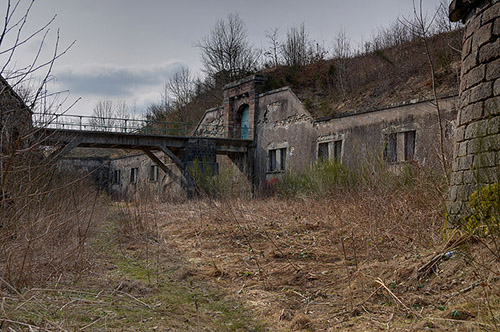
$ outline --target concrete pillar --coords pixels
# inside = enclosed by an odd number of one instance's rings
[[[460,108],[458,114],[449,197],[448,213],[449,221],[452,225],[458,225],[463,222],[463,217],[469,215],[468,201],[471,194],[482,186],[499,181],[500,175],[500,37],[500,0],[454,0],[450,6],[450,21],[463,21],[466,25],[462,50],[460,94]]]

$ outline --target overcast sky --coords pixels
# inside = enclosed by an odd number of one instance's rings
[[[161,86],[180,68],[186,66],[200,75],[199,50],[193,45],[210,31],[216,20],[227,17],[228,13],[238,13],[246,24],[250,41],[255,47],[264,48],[269,45],[265,37],[265,31],[277,27],[283,40],[288,27],[304,23],[306,30],[311,38],[330,47],[336,34],[343,28],[354,46],[358,46],[364,40],[368,40],[377,29],[388,25],[401,15],[410,16],[412,12],[412,0],[202,0],[36,0],[25,30],[31,32],[57,14],[46,46],[53,45],[56,30],[60,27],[61,47],[66,46],[76,39],[75,44],[64,57],[58,60],[53,72],[58,82],[51,89],[71,90],[70,100],[82,97],[71,113],[90,114],[98,100],[125,100],[129,106],[136,105],[141,111],[149,103],[160,99]],[[37,47],[33,41],[16,52],[16,65],[20,66],[34,57]],[[425,10],[430,14],[434,12],[441,0],[423,0]],[[0,0],[0,16],[4,16],[6,0]]]

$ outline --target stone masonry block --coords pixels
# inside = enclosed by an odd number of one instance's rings
[[[465,170],[467,171],[463,171],[462,178],[462,183],[465,184],[471,184],[476,182],[475,176],[472,170]],[[464,189],[463,187],[462,189]]]
[[[463,90],[468,89],[478,84],[484,79],[486,70],[486,65],[482,64],[470,70],[467,74],[463,75],[462,79],[461,80],[460,89]],[[488,66],[490,65],[489,63]]]
[[[498,161],[498,156],[497,152],[493,151],[489,151],[491,152],[486,152],[478,154],[475,156],[473,164],[473,169],[477,169],[490,167],[494,167]]]
[[[470,37],[472,35],[480,28],[481,24],[481,20],[482,18],[480,14],[479,16],[477,16],[468,21],[467,24],[465,35],[466,38]]]
[[[488,136],[485,136],[478,138],[473,139],[468,141],[467,144],[467,151],[468,155],[476,154],[479,153],[484,152],[488,152],[498,150],[498,135],[492,135]]]
[[[469,71],[477,65],[477,55],[475,50],[472,50],[471,54],[468,55],[462,62],[461,69],[462,67],[462,75],[466,74]]]
[[[485,63],[492,60],[500,57],[500,38],[497,38],[496,41],[485,44],[480,48],[479,53],[479,60],[481,63]]]
[[[452,173],[453,180],[455,183],[453,184],[458,185],[463,184],[463,179],[464,171],[460,171]]]
[[[458,147],[457,156],[459,156],[459,157],[467,155],[467,142],[462,142],[457,144]]]
[[[450,205],[449,212],[450,216],[456,216],[461,212],[462,208],[462,203],[458,201],[455,201],[451,204]],[[456,218],[449,218],[452,219],[458,219],[458,217],[454,217]],[[460,188],[457,188],[457,192],[459,189]]]
[[[452,186],[450,189],[449,195],[449,199],[452,201],[456,201],[457,199],[457,188],[456,186]],[[451,184],[454,185],[454,184],[455,183]],[[453,181],[453,178],[452,179]]]
[[[499,151],[500,149],[500,135],[490,135],[481,139],[485,142],[483,144],[484,150],[481,151]]]
[[[494,80],[500,77],[500,58],[496,60],[487,64],[486,71],[486,80]],[[469,74],[473,72],[475,70],[472,70]]]
[[[467,202],[470,195],[468,193],[468,186],[459,186],[459,188],[457,191],[457,200],[458,200],[462,202]],[[465,183],[468,184],[473,184],[474,182],[470,183]]]
[[[460,96],[460,107],[461,109],[465,107],[470,104],[470,98],[472,90],[470,89],[466,90],[461,91]]]
[[[493,183],[497,181],[498,181],[499,177],[500,171],[497,167],[482,167],[484,168],[479,168],[475,171],[476,179],[476,183],[480,184],[481,185],[485,185]]]
[[[464,140],[465,136],[465,134],[466,126],[458,126],[456,130],[455,131],[455,140],[458,142],[462,142]]]
[[[488,22],[493,21],[494,19],[499,17],[500,9],[500,3],[497,3],[484,11],[482,15],[481,21],[483,25]]]
[[[500,34],[500,17],[499,17],[495,20],[492,32],[494,35],[499,36]]]
[[[471,104],[463,108],[462,109],[460,113],[459,122],[460,125],[464,125],[481,118],[483,114],[483,102],[479,102],[477,103]]]
[[[489,120],[488,125],[488,129],[487,131],[488,135],[492,135],[499,134],[500,132],[500,116],[497,116]]]
[[[494,97],[487,99],[484,103],[484,115],[487,116],[496,116],[500,115],[500,97]]]
[[[478,48],[491,40],[492,36],[492,29],[493,25],[492,23],[488,23],[477,30],[473,35],[472,48],[474,49]]]
[[[471,37],[465,39],[465,40],[462,47],[462,51],[461,60],[463,61],[467,56],[471,54],[472,39],[472,35]]]
[[[458,170],[470,170],[472,166],[473,162],[473,156],[466,156],[462,157],[459,157],[458,160],[459,165],[458,166]]]
[[[500,78],[496,80],[494,84],[493,93],[494,96],[500,96]]]
[[[486,99],[492,96],[493,92],[493,82],[484,82],[480,84],[471,89],[470,102],[473,103],[482,100]]]
[[[479,120],[481,121],[477,121],[473,122],[467,126],[466,133],[465,135],[466,139],[470,139],[480,137],[486,136],[487,134],[488,124],[488,120]]]

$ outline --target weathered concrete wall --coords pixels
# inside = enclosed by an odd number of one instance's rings
[[[256,119],[254,163],[254,184],[260,186],[264,184],[266,180],[270,181],[274,178],[279,178],[284,170],[269,170],[269,150],[285,148],[286,153],[285,170],[303,170],[307,164],[309,165],[313,156],[314,127],[312,118],[302,105],[298,98],[292,92],[288,87],[283,89],[276,90],[259,96],[259,107],[256,115]]]
[[[434,167],[440,167],[440,149],[439,145],[440,131],[436,107],[430,102],[413,102],[405,105],[358,113],[358,114],[331,119],[327,121],[319,121],[315,122],[317,133],[315,149],[315,156],[317,156],[318,143],[327,140],[342,140],[342,162],[347,165],[355,167],[361,163],[372,162],[374,158],[381,158],[389,135],[413,131],[415,132],[414,160],[423,166]],[[445,131],[445,149],[448,148],[448,155],[451,155],[452,135],[454,131],[456,112],[456,97],[440,99],[440,105]],[[409,160],[404,160],[400,153],[391,165],[398,166],[405,165]],[[398,142],[398,149],[404,148],[404,142]]]
[[[105,158],[66,158],[61,160],[57,163],[61,169],[68,169],[77,170],[81,172],[83,176],[89,176],[93,181],[100,189],[108,191],[110,182],[110,163],[109,159]]]
[[[342,163],[353,168],[365,162],[373,162],[375,158],[381,158],[389,135],[394,134],[398,141],[398,151],[394,161],[390,163],[396,169],[410,162],[417,162],[421,165],[431,167],[441,167],[439,142],[440,132],[436,108],[431,102],[415,102],[404,105],[378,110],[372,110],[335,118],[320,120],[314,120],[289,88],[285,88],[259,95],[259,106],[256,123],[255,152],[255,184],[260,185],[278,178],[287,170],[301,171],[318,159],[319,143],[339,142],[341,153],[339,159]],[[456,116],[456,96],[439,100],[445,129],[445,152],[450,156]],[[269,170],[269,150],[286,148],[286,166],[284,170]],[[404,160],[405,149],[404,135],[398,135],[410,131],[415,133],[414,152],[410,160]],[[335,158],[332,150],[329,159]]]
[[[468,215],[468,204],[469,196],[481,186],[499,181],[500,174],[500,37],[500,0],[455,0],[450,7],[450,18],[454,21],[462,20],[466,25],[462,53],[460,96],[460,110],[459,110],[451,178],[451,185],[449,197],[449,222],[456,224],[461,223],[463,217]]]
[[[109,165],[109,192],[120,197],[131,197],[137,193],[148,193],[156,196],[165,198],[174,197],[180,195],[185,198],[185,193],[181,186],[177,183],[162,170],[157,167],[155,169],[155,176],[151,177],[151,167],[156,165],[149,157],[143,154],[123,157],[110,160]],[[180,177],[182,173],[169,158],[162,153],[158,152],[154,154],[168,167],[176,174]],[[132,179],[132,169],[137,169],[134,179]]]

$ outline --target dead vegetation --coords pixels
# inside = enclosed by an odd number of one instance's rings
[[[272,330],[302,330],[306,331],[363,330],[495,330],[498,326],[498,268],[500,263],[479,238],[453,233],[443,240],[443,218],[444,198],[438,190],[422,191],[418,184],[415,189],[380,191],[373,188],[361,191],[335,192],[321,199],[306,198],[290,200],[274,198],[249,201],[233,200],[218,202],[205,200],[173,206],[166,204],[157,207],[153,215],[157,218],[162,234],[168,237],[168,246],[183,253],[193,265],[187,273],[215,283],[237,297],[250,308],[255,316],[264,318]]]
[[[83,272],[54,275],[30,285],[14,285],[2,278],[0,316],[2,327],[14,331],[30,330],[39,331],[90,330],[119,331],[347,331],[374,330],[407,331],[420,330],[469,331],[498,330],[499,317],[499,260],[495,245],[496,237],[454,232],[443,233],[443,220],[446,188],[436,185],[436,179],[421,171],[415,174],[412,182],[389,184],[374,180],[355,189],[329,190],[318,196],[303,195],[292,199],[277,197],[250,199],[229,198],[216,200],[204,199],[182,202],[159,202],[146,195],[138,195],[134,201],[114,203],[105,222],[96,223],[91,237],[86,240],[88,264]],[[64,252],[54,250],[53,255]]]

